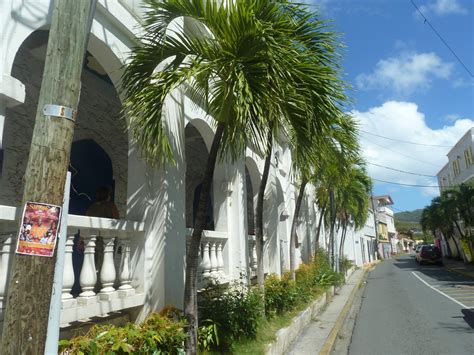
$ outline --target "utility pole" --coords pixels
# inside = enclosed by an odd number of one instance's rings
[[[39,97],[31,146],[25,176],[25,185],[22,203],[29,201],[62,206],[66,176],[68,166],[81,85],[81,74],[89,30],[89,23],[93,8],[93,0],[55,0],[41,88]],[[1,347],[1,354],[43,354],[45,346],[56,256],[48,257],[15,254],[11,270]],[[60,232],[65,236],[65,231]]]
[[[370,195],[371,200],[371,204],[374,217],[374,227],[375,231],[374,256],[375,260],[377,260],[378,246],[378,237],[377,212],[374,206],[374,198],[372,190],[372,187],[371,189],[371,197]]]

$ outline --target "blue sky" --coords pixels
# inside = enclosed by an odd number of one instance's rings
[[[421,185],[437,185],[436,178],[407,174],[386,169],[380,165],[423,175],[435,175],[447,161],[446,155],[452,145],[470,128],[474,126],[474,80],[423,19],[409,0],[306,0],[315,9],[319,9],[323,18],[332,19],[334,29],[340,33],[346,46],[343,54],[344,77],[354,87],[350,95],[355,100],[350,109],[360,124],[363,153],[368,162],[368,170],[372,178],[399,183]],[[474,73],[474,0],[414,0],[416,5],[471,72]],[[422,208],[438,193],[438,189],[427,187],[423,188],[405,187],[374,181],[374,194],[390,194],[394,200],[395,211]],[[440,147],[407,144],[378,137],[372,134],[416,143],[444,146]]]

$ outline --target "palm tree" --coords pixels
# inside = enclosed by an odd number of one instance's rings
[[[223,2],[200,0],[146,0],[148,10],[144,17],[144,29],[140,47],[135,48],[131,54],[131,60],[125,69],[122,84],[124,91],[124,110],[127,116],[133,141],[149,164],[173,162],[172,149],[162,121],[164,100],[173,90],[184,90],[203,107],[214,122],[216,129],[206,165],[193,231],[186,255],[186,265],[184,309],[188,324],[187,353],[195,353],[197,346],[197,295],[196,284],[199,248],[205,223],[206,204],[209,198],[212,179],[217,158],[229,157],[233,160],[240,158],[249,143],[262,152],[264,139],[274,128],[273,117],[287,117],[287,121],[305,123],[304,113],[313,111],[305,98],[307,89],[323,78],[317,73],[320,66],[308,53],[300,56],[301,48],[306,41],[309,48],[313,40],[301,19],[307,18],[300,6],[289,1],[245,0]],[[307,86],[295,85],[301,81],[313,83]],[[306,126],[293,124],[301,132]]]
[[[349,160],[359,156],[359,147],[357,141],[356,126],[354,121],[351,117],[340,112],[337,116],[331,117],[333,124],[325,131],[313,136],[307,147],[297,140],[292,151],[294,170],[299,173],[301,181],[298,192],[291,230],[290,239],[290,267],[291,277],[295,280],[295,272],[296,262],[295,258],[296,236],[297,221],[299,214],[306,185],[309,181],[316,185],[321,174],[332,164],[341,160],[339,157]],[[342,164],[341,169],[348,165]]]
[[[338,195],[337,200],[339,203],[338,214],[340,217],[343,230],[339,251],[339,255],[343,256],[344,250],[344,244],[349,223],[353,224],[355,230],[359,230],[364,226],[368,216],[368,206],[367,202],[370,196],[370,191],[372,183],[363,166],[355,165],[349,169],[349,183],[345,184]]]
[[[257,278],[259,285],[263,286],[264,281],[263,258],[263,212],[264,196],[270,167],[274,137],[278,136],[278,132],[283,132],[290,145],[299,149],[299,156],[311,157],[307,152],[312,146],[314,138],[324,134],[334,121],[334,117],[341,115],[341,107],[347,100],[344,90],[346,85],[338,78],[339,68],[339,56],[337,50],[341,46],[335,33],[330,31],[326,23],[306,7],[298,7],[291,10],[296,29],[292,35],[295,53],[302,58],[304,63],[297,68],[296,75],[292,75],[292,82],[296,86],[291,88],[291,96],[295,95],[301,99],[294,102],[290,99],[280,114],[268,110],[269,127],[266,142],[264,170],[261,177],[257,201],[255,219],[255,224],[257,255]],[[307,182],[304,174],[300,188],[301,197]],[[297,103],[303,100],[307,102],[304,107]],[[296,165],[305,166],[307,162]],[[301,206],[301,198],[299,202],[296,206]],[[292,234],[296,233],[294,227]]]

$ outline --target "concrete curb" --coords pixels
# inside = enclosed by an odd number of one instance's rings
[[[302,329],[314,319],[325,305],[330,302],[331,299],[334,294],[335,290],[332,285],[330,288],[317,299],[307,308],[301,312],[295,317],[292,319],[292,323],[287,327],[278,330],[275,335],[276,336],[276,340],[266,346],[265,354],[276,355],[284,354],[293,341],[298,337]]]
[[[285,354],[291,344],[301,333],[304,327],[308,325],[311,321],[315,319],[323,308],[332,301],[336,291],[335,287],[333,285],[307,308],[298,314],[297,316],[292,319],[292,323],[287,327],[280,329],[276,332],[276,340],[266,346],[265,354],[272,355],[278,355]],[[356,268],[351,268],[347,273],[346,280],[352,275]]]
[[[379,261],[376,261],[365,267],[364,268],[364,272],[361,277],[359,282],[355,285],[349,296],[330,333],[326,341],[318,354],[322,355],[329,355],[333,349],[338,335],[348,314],[357,293],[357,292],[363,283],[366,275]]]

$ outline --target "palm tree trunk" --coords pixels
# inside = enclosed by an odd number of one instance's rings
[[[322,222],[324,216],[325,210],[327,206],[327,202],[325,202],[322,209],[321,208],[321,213],[319,219],[317,230],[314,247],[314,250],[315,256],[317,252],[319,247],[319,241],[321,228]]]
[[[199,248],[201,241],[202,233],[205,227],[206,211],[207,202],[209,198],[217,156],[224,130],[224,124],[219,123],[216,130],[208,157],[205,172],[202,183],[202,188],[199,201],[193,233],[187,250],[186,257],[185,294],[184,295],[184,310],[188,325],[187,331],[188,335],[185,346],[187,354],[197,354],[197,334],[198,324],[197,301],[197,275]]]
[[[264,271],[263,258],[264,254],[263,249],[263,207],[264,197],[267,181],[268,181],[269,171],[272,153],[273,139],[273,128],[270,124],[267,140],[267,150],[262,177],[260,182],[259,191],[257,199],[255,229],[256,242],[257,260],[257,280],[258,284],[262,289],[264,286]]]
[[[301,207],[304,194],[305,187],[308,181],[304,177],[299,190],[299,191],[296,203],[292,224],[291,228],[290,241],[290,271],[292,280],[296,280],[296,276],[295,271],[296,263],[295,250],[297,242],[296,234],[297,220]]]
[[[343,225],[341,241],[339,248],[339,255],[341,258],[342,254],[343,256],[344,246],[347,230],[347,222],[344,222]]]
[[[465,236],[460,227],[458,221],[455,220],[454,222],[459,233],[461,237],[465,237]]]

